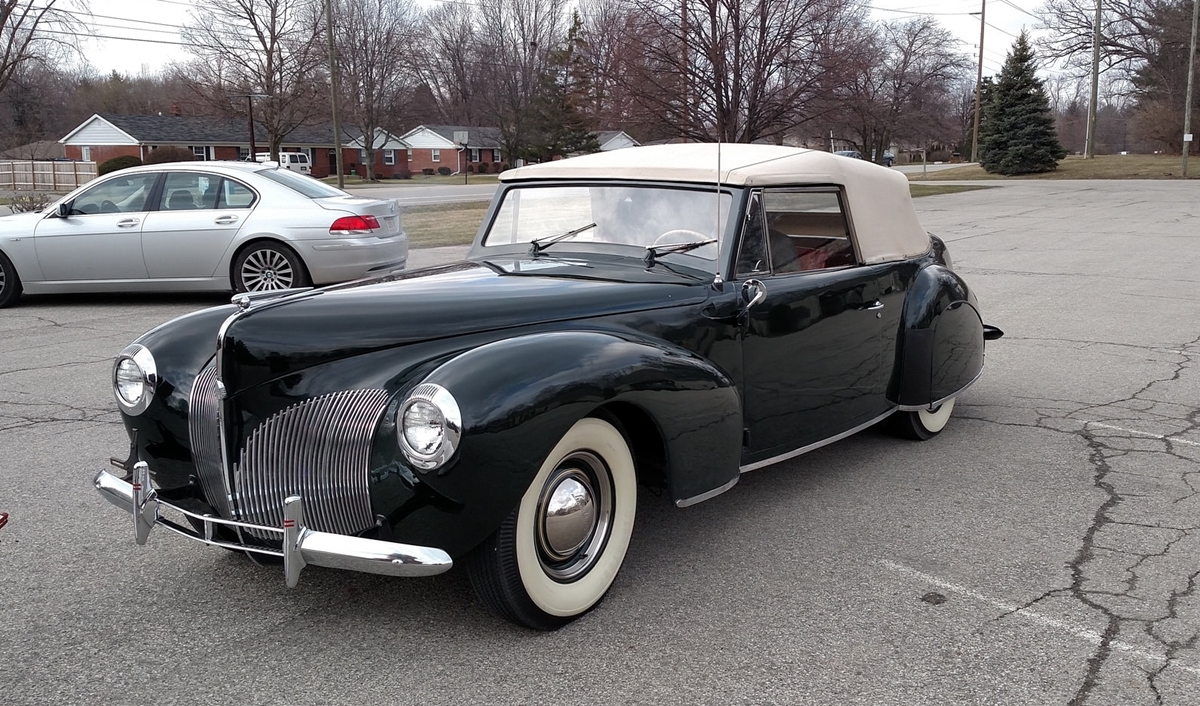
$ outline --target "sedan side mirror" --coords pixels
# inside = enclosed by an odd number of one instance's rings
[[[70,216],[71,212],[71,202],[62,202],[64,203],[59,203],[54,214],[58,218],[66,218]]]

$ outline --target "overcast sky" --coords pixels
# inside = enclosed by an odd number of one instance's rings
[[[182,0],[90,0],[92,26],[97,37],[84,40],[81,47],[88,63],[101,72],[117,71],[135,75],[145,71],[156,72],[173,61],[182,61],[190,58],[180,43],[179,27],[188,22],[190,10],[199,4]],[[978,56],[979,17],[968,14],[980,10],[980,0],[863,0],[872,4],[875,19],[897,19],[911,17],[918,13],[931,13],[961,41],[964,52]],[[1043,0],[993,0],[988,3],[984,58],[984,75],[997,73],[1014,38],[1023,27],[1031,29],[1037,25],[1037,20],[1022,10],[1033,13]],[[423,0],[421,4],[431,4],[439,0]]]

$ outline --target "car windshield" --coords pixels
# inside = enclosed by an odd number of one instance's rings
[[[579,243],[635,246],[640,257],[646,248],[719,239],[725,233],[732,199],[731,194],[699,189],[619,185],[556,185],[511,188],[505,193],[497,214],[482,242],[484,246],[522,244],[580,231],[558,241],[554,249],[566,249]],[[715,262],[719,248],[714,243],[675,255],[668,254],[665,259],[694,257]]]
[[[268,168],[257,170],[256,174],[281,184],[309,198],[324,198],[346,196],[344,192],[308,176],[302,175],[291,171],[280,169]]]

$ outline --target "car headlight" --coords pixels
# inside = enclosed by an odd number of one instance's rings
[[[453,455],[461,439],[462,425],[461,413],[453,396],[444,388],[436,384],[424,383],[414,389],[397,411],[396,427],[399,444],[407,460],[416,468],[422,471],[435,469],[446,463]]]
[[[124,349],[114,362],[113,373],[114,394],[119,405],[126,414],[137,415],[145,411],[153,399],[158,379],[155,361],[149,350],[139,344],[132,344]]]

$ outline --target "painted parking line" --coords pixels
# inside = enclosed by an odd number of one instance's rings
[[[966,587],[889,560],[881,560],[879,563],[886,568],[895,572],[907,575],[950,592],[976,601],[1000,610],[1005,614],[1018,616],[1032,622],[1076,637],[1095,645],[1100,645],[1104,638],[1101,633],[1069,622],[1043,615],[1035,610],[1001,599],[990,596]],[[1168,659],[1165,652],[1149,649],[1118,640],[1109,643],[1112,650],[1156,664],[1160,664]],[[1200,676],[1200,668],[1174,661],[1168,666]]]
[[[1083,421],[1084,426],[1091,426],[1128,433],[1134,435],[1177,443],[1192,446],[1200,447],[1200,442],[1192,441],[1173,436],[1156,434],[1148,432],[1139,431],[1092,421]]]

